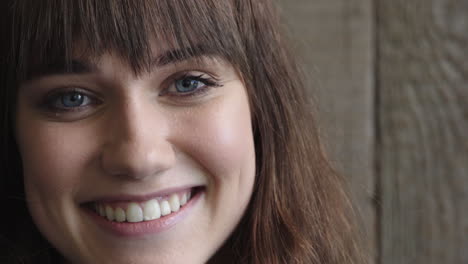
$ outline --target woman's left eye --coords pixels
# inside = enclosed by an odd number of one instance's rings
[[[182,79],[176,80],[175,85],[176,92],[183,93],[193,92],[193,91],[202,87],[205,85],[203,82],[198,79],[191,77],[187,77]]]
[[[186,74],[181,77],[175,79],[173,83],[164,93],[176,96],[194,96],[206,92],[207,88],[216,87],[222,86],[214,78],[206,74],[194,75],[190,75]]]

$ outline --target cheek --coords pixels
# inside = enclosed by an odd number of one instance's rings
[[[22,159],[24,180],[25,182],[28,198],[33,198],[31,194],[43,196],[41,198],[50,198],[58,196],[64,193],[70,193],[79,181],[79,174],[85,163],[86,151],[86,140],[83,139],[84,133],[74,133],[71,131],[65,131],[49,123],[32,121],[20,116],[18,118],[18,144]]]
[[[238,95],[229,97],[228,99],[220,99],[209,105],[196,109],[181,122],[182,126],[177,129],[178,133],[177,140],[185,142],[176,145],[188,148],[181,150],[189,153],[211,174],[217,176],[218,180],[227,180],[223,178],[233,174],[250,175],[254,174],[255,159],[254,146],[250,114],[249,108],[245,94],[241,93]]]
[[[249,156],[249,151],[252,147],[251,140],[250,123],[245,120],[246,115],[238,115],[225,113],[213,118],[209,121],[200,123],[202,124],[204,130],[200,129],[203,134],[200,141],[194,142],[201,155],[198,155],[206,159],[204,163],[219,171],[229,172],[238,168],[241,169]]]

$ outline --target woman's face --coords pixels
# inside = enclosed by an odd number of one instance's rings
[[[202,58],[202,63],[197,64],[190,58],[175,61],[168,51],[157,51],[152,70],[136,76],[122,60],[110,53],[91,60],[77,58],[70,72],[55,66],[45,74],[24,83],[19,89],[16,116],[16,135],[23,164],[25,190],[30,212],[41,233],[70,261],[76,263],[201,263],[207,261],[228,237],[240,220],[251,197],[255,172],[254,146],[249,107],[245,87],[233,67],[221,59]]]

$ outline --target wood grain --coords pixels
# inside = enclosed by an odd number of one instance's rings
[[[371,0],[341,0],[337,1],[321,0],[300,0],[290,1],[284,0],[280,1],[283,16],[287,22],[287,27],[291,29],[295,47],[302,59],[309,82],[309,92],[318,110],[320,123],[327,148],[336,167],[349,181],[354,199],[363,218],[363,227],[372,245],[375,245],[375,211],[373,199],[374,191],[374,95],[374,59],[373,9]],[[369,263],[373,263],[373,253],[369,252]]]
[[[381,229],[380,238],[381,264],[423,263],[428,264],[437,263],[464,264],[468,262],[468,1],[450,0],[378,0],[378,81],[379,152],[381,200],[379,221]]]

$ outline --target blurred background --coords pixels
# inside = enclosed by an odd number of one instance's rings
[[[322,136],[333,163],[349,182],[354,201],[362,218],[361,224],[369,242],[369,264],[468,264],[468,0],[278,0],[284,21],[308,79],[308,88],[319,118]]]

